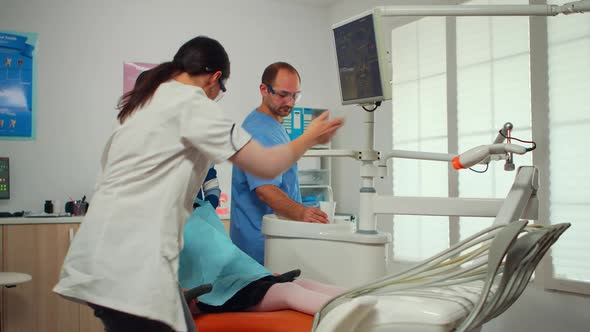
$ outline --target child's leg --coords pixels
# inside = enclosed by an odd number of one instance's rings
[[[261,312],[266,311],[272,311],[290,309],[305,313],[313,316],[321,307],[325,303],[332,298],[332,296],[304,288],[292,282],[287,282],[285,283],[278,283],[270,287],[266,294],[260,303],[248,310]]]
[[[299,285],[304,288],[314,291],[322,293],[334,297],[343,293],[344,293],[345,289],[340,287],[321,283],[313,280],[300,278],[293,281],[295,283]]]

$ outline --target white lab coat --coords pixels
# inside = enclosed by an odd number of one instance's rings
[[[102,173],[97,182],[97,187],[88,212],[67,254],[55,292],[78,301],[91,303],[166,323],[177,331],[186,331],[177,280],[178,258],[182,243],[183,227],[192,209],[193,200],[206,175],[210,163],[225,161],[250,140],[249,134],[224,116],[218,105],[207,97],[201,88],[182,84],[173,80],[160,85],[149,104],[134,114],[115,130],[106,145],[102,159]]]

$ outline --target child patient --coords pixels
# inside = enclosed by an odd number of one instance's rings
[[[199,205],[188,220],[184,232],[184,246],[180,254],[179,271],[179,278],[182,288],[189,289],[205,284],[213,284],[212,292],[199,297],[196,305],[199,311],[204,313],[250,311],[272,311],[290,309],[313,315],[330,299],[343,292],[342,288],[304,279],[296,279],[299,275],[299,270],[291,271],[281,275],[274,275],[263,266],[243,252],[232,243],[214,209],[208,202],[198,201]]]

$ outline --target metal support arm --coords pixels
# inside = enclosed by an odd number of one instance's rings
[[[382,16],[555,16],[561,14],[570,15],[568,14],[590,12],[590,1],[585,0],[567,3],[563,5],[465,5],[442,5],[420,6],[386,6],[376,7],[382,14]]]

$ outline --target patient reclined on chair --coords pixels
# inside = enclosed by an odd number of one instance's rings
[[[194,321],[198,331],[204,332],[211,331],[244,332],[295,332],[310,331],[312,326],[313,317],[293,310],[282,310],[273,312],[247,312],[215,314],[199,314],[195,315]],[[185,292],[185,300],[190,304],[200,296],[211,291],[212,287],[209,283],[192,289]]]
[[[328,304],[316,315],[313,328],[317,331],[347,332],[352,331],[418,331],[423,332],[478,331],[481,325],[505,311],[523,292],[537,264],[551,246],[570,225],[560,224],[548,227],[526,226],[527,221],[519,221],[505,226],[493,226],[480,232],[413,268],[395,276],[390,276],[350,291],[338,297]],[[243,332],[256,331],[268,332],[281,331],[309,331],[313,317],[290,310],[276,312],[254,313],[232,313],[197,315],[194,320],[200,332],[215,331]]]
[[[182,287],[189,290],[184,295],[190,299],[200,296],[197,306],[201,313],[249,312],[256,311],[278,311],[284,309],[293,309],[302,313],[313,314],[329,299],[345,291],[341,288],[323,284],[307,279],[295,279],[301,273],[298,269],[279,275],[275,275],[243,252],[232,243],[224,229],[221,222],[209,203],[200,201],[200,206],[193,212],[184,229],[184,246],[179,257],[179,280]],[[288,313],[285,317],[294,320],[288,324],[295,326],[305,326],[307,332],[311,326],[312,315]],[[277,313],[256,316],[276,320]],[[239,330],[252,324],[236,323]],[[234,317],[249,317],[245,315],[228,315]],[[211,318],[205,322],[216,319]]]

